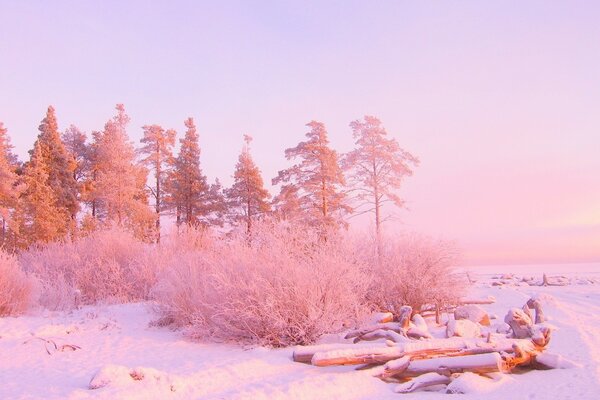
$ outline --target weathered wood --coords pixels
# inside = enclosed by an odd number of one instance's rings
[[[530,339],[503,339],[489,343],[484,339],[448,338],[450,339],[437,339],[399,343],[394,346],[388,346],[353,348],[342,348],[316,351],[312,359],[312,364],[317,366],[350,365],[373,363],[384,363],[405,356],[409,356],[414,359],[419,358],[429,358],[433,356],[448,355],[480,354],[487,352],[513,352],[513,344],[517,344],[523,348],[534,351],[536,347]]]
[[[458,304],[460,305],[473,304],[492,304],[496,302],[495,296],[489,296],[485,298],[479,299],[464,298],[460,300],[459,300]]]
[[[414,378],[407,382],[398,385],[394,388],[394,392],[399,393],[409,393],[413,392],[417,390],[436,385],[447,384],[451,382],[451,378],[447,376],[436,373],[427,373]]]
[[[400,308],[400,312],[398,317],[398,321],[399,323],[401,328],[406,331],[408,330],[412,313],[412,307],[408,306],[403,306]]]
[[[404,335],[404,332],[398,333],[392,330],[379,329],[374,331],[369,332],[355,338],[353,343],[357,343],[361,341],[372,341],[376,340],[381,339],[391,340],[392,342],[399,343],[410,341],[408,337]]]
[[[530,308],[535,310],[535,324],[539,324],[545,322],[546,320],[541,303],[538,299],[532,298],[528,300],[527,305]]]
[[[510,326],[513,332],[513,336],[517,338],[524,338],[531,337],[532,333],[531,330],[533,323],[530,317],[521,309],[516,308],[512,308],[507,314],[504,319],[506,323]]]
[[[506,372],[507,368],[504,359],[496,352],[489,353],[449,357],[444,357],[416,360],[411,361],[405,370],[396,376],[405,377],[415,377],[427,373],[434,372],[448,376],[454,373],[470,372],[479,373]]]
[[[292,357],[295,362],[308,363],[310,364],[313,357],[316,352],[323,352],[331,350],[356,349],[360,349],[369,347],[376,348],[380,348],[382,344],[364,343],[357,344],[349,343],[334,343],[330,344],[325,344],[306,346],[295,346]]]
[[[368,333],[378,330],[391,330],[400,333],[402,329],[399,323],[395,322],[389,322],[385,323],[381,323],[375,324],[358,329],[350,331],[345,335],[345,339],[349,339],[362,336]]]

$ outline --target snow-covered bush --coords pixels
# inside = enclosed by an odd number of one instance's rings
[[[157,251],[153,247],[140,242],[127,232],[114,228],[97,231],[87,236],[71,242],[59,242],[35,246],[22,253],[20,258],[23,268],[37,277],[41,285],[40,301],[41,305],[50,309],[61,309],[70,308],[82,304],[91,304],[100,301],[134,301],[148,298],[149,290],[154,286],[161,259],[155,256]]]
[[[189,327],[192,334],[213,339],[276,346],[311,343],[323,334],[339,331],[346,325],[351,323],[364,312],[364,300],[369,278],[353,249],[342,239],[332,234],[325,240],[311,230],[277,223],[263,222],[255,225],[250,239],[244,234],[235,234],[227,240],[215,241],[212,246],[180,253],[165,270],[156,292],[165,319]]]
[[[13,256],[0,249],[0,316],[6,316],[17,315],[27,309],[31,302],[32,290],[32,281],[21,269],[18,264],[16,257]]]
[[[417,234],[398,236],[392,240],[385,241],[380,245],[381,251],[379,256],[374,252],[369,255],[369,263],[372,268],[372,284],[368,292],[368,299],[377,309],[397,313],[402,305],[409,305],[416,311],[427,305],[443,305],[456,302],[463,293],[465,284],[458,279],[453,270],[458,260],[458,252],[456,246],[451,242],[435,239]]]

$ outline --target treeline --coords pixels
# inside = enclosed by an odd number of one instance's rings
[[[404,177],[411,175],[419,159],[400,147],[396,140],[389,137],[378,118],[367,116],[350,124],[356,145],[349,153],[341,155],[331,148],[325,124],[314,120],[307,124],[306,140],[284,151],[286,158],[294,164],[278,173],[272,182],[279,187],[279,193],[273,198],[266,189],[260,171],[253,160],[250,149],[251,137],[244,136],[244,145],[234,171],[232,187],[223,188],[217,178],[211,183],[202,171],[200,160],[201,150],[196,126],[192,117],[185,120],[185,133],[179,141],[179,152],[175,155],[176,131],[156,125],[145,125],[139,149],[134,148],[127,135],[128,117],[122,104],[116,107],[116,115],[106,123],[103,130],[91,132],[90,137],[73,125],[60,132],[54,108],[50,106],[39,127],[39,132],[28,161],[22,162],[13,154],[7,130],[0,121],[0,247],[11,249],[27,248],[33,243],[58,241],[68,237],[84,236],[100,228],[115,225],[132,232],[139,238],[149,242],[160,240],[161,214],[173,215],[178,225],[203,226],[242,226],[249,234],[255,222],[266,216],[326,229],[344,226],[349,215],[373,212],[378,236],[383,221],[382,206],[389,202],[401,207],[402,201],[397,192]]]

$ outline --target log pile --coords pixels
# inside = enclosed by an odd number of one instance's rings
[[[345,339],[352,339],[354,343],[302,346],[297,347],[293,354],[293,361],[307,363],[320,367],[347,365],[357,365],[359,369],[373,368],[374,376],[386,382],[400,383],[395,392],[406,393],[431,386],[447,385],[461,373],[468,372],[484,375],[492,373],[509,373],[518,367],[535,369],[564,368],[572,367],[573,363],[560,357],[544,352],[550,340],[550,329],[544,324],[545,318],[539,300],[531,299],[521,308],[514,308],[508,311],[505,321],[512,330],[507,334],[491,333],[475,337],[454,336],[443,338],[433,338],[423,318],[417,314],[412,316],[412,308],[404,306],[395,321],[387,319],[378,321],[368,326],[348,332]],[[386,339],[383,343],[364,343],[378,339]]]

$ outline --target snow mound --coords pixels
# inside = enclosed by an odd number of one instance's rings
[[[110,364],[103,367],[94,375],[89,384],[89,389],[93,390],[103,388],[108,386],[123,387],[143,382],[146,389],[151,386],[157,389],[163,388],[174,393],[180,384],[180,379],[172,376],[162,371],[152,368],[144,367],[128,368],[124,366]]]
[[[493,374],[491,378],[482,376],[471,372],[466,372],[461,374],[448,385],[446,389],[446,393],[455,394],[482,394],[489,393],[496,390],[500,386],[512,379],[506,375],[498,374]]]

